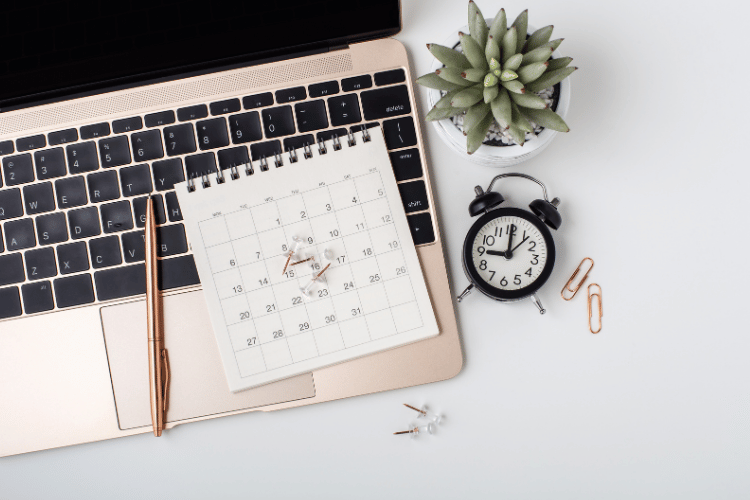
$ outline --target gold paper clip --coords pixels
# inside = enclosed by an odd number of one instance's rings
[[[588,294],[588,319],[590,332],[593,334],[599,333],[602,328],[603,307],[602,294],[602,289],[596,282],[589,285],[587,290]],[[592,309],[592,304],[594,300],[594,296],[598,298],[598,319],[596,322],[598,325],[598,329],[594,330],[592,324],[593,314]],[[591,287],[596,287],[599,291],[592,293]]]
[[[572,299],[577,293],[586,280],[590,271],[594,268],[594,263],[593,259],[586,257],[581,262],[565,285],[561,292],[561,296],[564,300],[568,301]],[[591,265],[580,280],[577,285],[573,289],[571,286],[587,260],[590,261]],[[571,293],[570,297],[566,297],[566,292]]]

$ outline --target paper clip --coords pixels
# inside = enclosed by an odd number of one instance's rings
[[[595,334],[600,332],[602,328],[603,306],[602,295],[602,289],[596,282],[589,285],[587,290],[588,294],[588,315],[589,329],[592,334]],[[592,309],[592,304],[594,300],[594,296],[598,298],[598,319],[596,323],[598,324],[598,329],[594,330],[592,324],[593,314]],[[599,291],[592,293],[591,288],[596,287]]]
[[[561,296],[564,300],[568,301],[574,298],[578,291],[587,279],[588,275],[594,266],[594,262],[592,258],[586,257],[581,262],[565,285],[561,292]],[[576,277],[583,268],[584,264],[587,260],[590,261],[591,265],[585,273],[577,285],[573,288],[571,287]],[[571,297],[566,297],[566,292],[572,293]]]

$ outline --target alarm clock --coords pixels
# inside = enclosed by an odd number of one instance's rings
[[[550,277],[555,263],[555,245],[550,228],[556,230],[561,226],[562,218],[557,208],[560,202],[559,197],[549,201],[545,185],[536,178],[520,173],[508,173],[495,176],[485,192],[479,185],[475,187],[476,198],[469,204],[469,212],[472,217],[479,217],[470,228],[463,244],[463,267],[470,284],[456,299],[460,302],[475,288],[490,298],[502,302],[510,302],[530,298],[542,314],[546,312],[536,293]],[[502,178],[519,177],[535,182],[542,188],[544,199],[534,200],[529,206],[530,210],[500,206],[505,200],[500,193],[492,190],[493,185]]]

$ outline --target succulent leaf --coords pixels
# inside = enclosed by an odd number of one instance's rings
[[[463,87],[469,86],[473,84],[471,81],[468,81],[462,77],[462,71],[457,68],[445,67],[436,71],[439,77],[447,81]]]
[[[562,118],[550,109],[539,110],[528,108],[519,108],[519,111],[528,119],[544,127],[561,132],[569,132],[569,128]]]
[[[517,32],[515,27],[509,28],[503,38],[502,49],[502,60],[504,64],[510,57],[516,53],[515,49],[517,40]]]
[[[459,32],[459,35],[463,52],[473,67],[477,68],[488,69],[488,65],[484,53],[484,51],[471,36],[467,36],[463,33]]]
[[[543,62],[549,59],[554,49],[548,46],[546,47],[540,47],[529,52],[523,55],[522,65],[525,65],[536,62]]]
[[[485,49],[485,56],[491,70],[498,69],[499,65],[498,59],[500,59],[500,48],[499,46],[492,36],[488,36],[487,43]],[[493,60],[498,67],[492,68]]]
[[[533,81],[537,79],[544,74],[549,64],[545,61],[545,62],[536,63],[532,63],[522,67],[518,71],[518,78],[521,82],[525,84]]]
[[[439,76],[435,72],[429,73],[420,77],[416,81],[417,83],[428,88],[440,90],[450,91],[460,89],[464,87],[447,81]]]
[[[501,65],[496,57],[489,60],[489,67],[493,72],[496,70],[501,69]]]
[[[514,71],[510,70],[507,69],[502,71],[500,76],[500,80],[504,82],[511,81],[516,79],[520,76]]]
[[[481,12],[478,6],[473,0],[469,0],[468,5],[468,24],[470,33],[472,37],[479,43],[479,39],[476,35],[476,29],[474,24],[477,16]],[[482,47],[485,44],[481,44]]]
[[[485,87],[483,92],[484,94],[484,102],[487,104],[491,103],[497,96],[499,92],[499,86],[495,85],[490,87]]]
[[[512,137],[518,145],[523,146],[525,142],[525,132],[523,131],[514,124],[510,124],[507,130]]]
[[[499,89],[498,97],[491,102],[492,113],[495,119],[502,128],[507,128],[511,122],[512,116],[511,102],[507,90],[503,89]]]
[[[512,101],[512,125],[514,125],[525,132],[533,133],[534,129],[527,119],[521,114],[517,105]]]
[[[486,74],[486,71],[480,68],[471,68],[466,70],[461,74],[462,78],[471,82],[476,82],[474,83],[482,82]]]
[[[480,10],[474,18],[473,22],[473,26],[470,33],[480,47],[484,47],[486,45],[488,38],[488,28],[485,19]],[[469,25],[472,26],[472,22],[471,19]]]
[[[516,28],[518,34],[517,39],[517,44],[515,49],[512,53],[521,53],[526,41],[527,34],[528,28],[528,8],[519,14],[519,16],[515,20],[512,25]]]
[[[483,120],[467,133],[467,153],[472,154],[480,147],[493,121],[492,114],[488,113]]]
[[[517,105],[521,107],[537,109],[545,109],[548,107],[544,99],[533,93],[528,92],[523,94],[511,93],[510,96],[513,102]]]
[[[427,44],[428,49],[433,55],[436,58],[447,67],[454,67],[460,69],[467,69],[473,67],[464,54],[444,46],[436,44]]]
[[[466,88],[456,94],[450,104],[454,107],[466,108],[472,106],[483,99],[483,85],[479,84],[471,87]]]
[[[540,47],[548,47],[552,48],[553,51],[557,49],[561,44],[564,40],[563,38],[559,38],[548,42],[544,44],[540,45]]]
[[[463,123],[464,135],[466,135],[484,119],[491,110],[489,105],[481,103],[473,106],[466,113]]]
[[[519,80],[515,80],[507,81],[501,81],[500,84],[504,87],[511,92],[516,93],[525,93],[525,89],[523,84]]]
[[[524,52],[528,52],[535,49],[549,41],[551,37],[553,29],[552,25],[537,29],[526,41],[524,48]]]
[[[523,54],[516,54],[507,59],[504,65],[504,69],[508,70],[515,71],[519,68],[522,62],[523,58]]]
[[[559,58],[555,58],[548,60],[549,64],[548,71],[551,71],[564,68],[574,60],[570,57],[561,57]]]
[[[558,83],[578,69],[577,67],[566,67],[552,71],[548,71],[535,81],[530,83],[528,89],[531,92],[539,92]]]
[[[497,86],[498,82],[498,78],[495,74],[491,73],[487,73],[487,74],[484,79],[483,83],[485,88],[491,87],[493,86]]]
[[[468,110],[465,108],[439,108],[435,107],[424,117],[428,121],[435,121],[445,119],[462,113]]]
[[[499,78],[502,74],[502,70],[500,69],[495,69],[497,70],[493,70],[492,73]]]
[[[496,15],[490,28],[489,29],[489,35],[493,36],[496,40],[501,41],[507,29],[507,20],[505,11],[502,7]]]
[[[438,101],[435,105],[433,109],[437,108],[442,109],[446,109],[451,108],[451,99],[461,90],[455,90],[449,92]]]

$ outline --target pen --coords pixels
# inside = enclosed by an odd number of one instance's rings
[[[151,414],[154,436],[160,436],[166,424],[167,395],[169,379],[169,367],[167,351],[164,346],[164,331],[162,302],[158,287],[158,269],[157,254],[156,225],[152,198],[149,196],[146,201],[145,242],[146,300],[147,306],[148,348]]]

